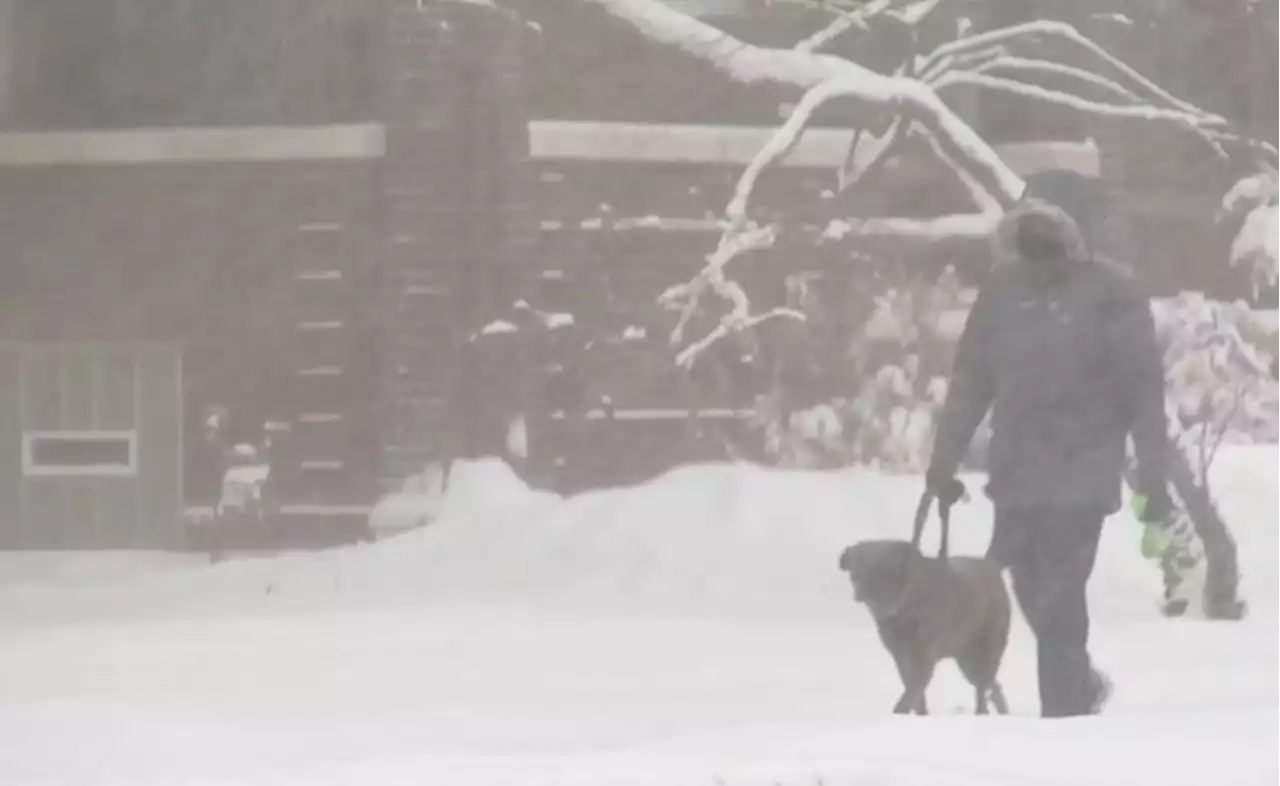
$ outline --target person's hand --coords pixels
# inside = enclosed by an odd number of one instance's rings
[[[1143,525],[1143,531],[1140,548],[1142,557],[1149,560],[1160,560],[1172,546],[1172,538],[1168,527],[1161,524],[1149,523]]]
[[[1173,510],[1172,502],[1166,493],[1160,492],[1153,495],[1134,494],[1130,502],[1131,509],[1138,520],[1143,526],[1143,533],[1140,547],[1142,556],[1147,559],[1161,559],[1172,545],[1172,535],[1170,528]]]
[[[957,502],[967,497],[967,490],[963,483],[949,473],[944,473],[931,469],[926,475],[926,486],[936,499],[940,509],[950,508]]]
[[[1166,490],[1160,489],[1154,492],[1133,494],[1130,503],[1131,510],[1139,522],[1145,525],[1167,525],[1172,517],[1174,506]]]

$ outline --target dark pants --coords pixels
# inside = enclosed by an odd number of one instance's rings
[[[1037,665],[1042,717],[1061,717],[1090,714],[1098,697],[1099,685],[1088,651],[1090,622],[1085,589],[1094,567],[1105,511],[1096,507],[998,508],[989,556],[1010,571],[1015,597],[1037,641]]]

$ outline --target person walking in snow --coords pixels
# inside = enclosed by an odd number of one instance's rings
[[[1090,622],[1085,588],[1093,570],[1104,520],[1119,510],[1128,436],[1133,435],[1144,505],[1139,518],[1153,526],[1165,521],[1172,504],[1166,485],[1167,440],[1163,368],[1149,301],[1125,272],[1089,255],[1079,224],[1055,204],[1027,197],[1001,220],[996,232],[996,265],[983,284],[958,342],[948,391],[937,426],[927,483],[942,505],[953,503],[964,491],[954,476],[977,428],[990,410],[992,435],[987,454],[988,494],[995,507],[995,524],[988,556],[1010,571],[1015,597],[1036,639],[1041,715],[1063,717],[1099,713],[1110,695],[1110,680],[1093,665],[1088,649]]]
[[[1159,608],[1166,616],[1182,616],[1195,606],[1208,619],[1239,620],[1246,614],[1247,605],[1239,594],[1239,573],[1236,542],[1221,511],[1215,505],[1201,470],[1198,448],[1186,442],[1196,415],[1188,423],[1181,420],[1186,413],[1172,394],[1179,388],[1174,373],[1187,358],[1205,355],[1205,349],[1177,340],[1167,341],[1156,328],[1166,367],[1166,409],[1170,446],[1167,461],[1169,488],[1175,497],[1167,521],[1144,525],[1140,551],[1145,558],[1153,560],[1163,576],[1164,594]],[[1048,170],[1028,176],[1026,195],[1041,197],[1063,210],[1080,227],[1088,245],[1093,246],[1091,239],[1102,234],[1107,200],[1094,182],[1073,171]],[[1139,484],[1133,455],[1124,473],[1132,490]],[[1135,507],[1145,503],[1140,492],[1130,498]]]

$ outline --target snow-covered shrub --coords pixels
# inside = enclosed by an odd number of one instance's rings
[[[849,394],[789,412],[780,408],[778,394],[761,398],[755,426],[763,435],[766,454],[779,465],[811,467],[857,464],[898,472],[920,472],[927,466],[936,416],[945,398],[953,343],[959,331],[958,321],[972,302],[973,290],[963,290],[949,273],[934,283],[914,290],[891,290],[877,300],[875,310],[851,341],[850,352],[859,367],[861,384]],[[1196,293],[1185,293],[1174,299],[1157,301],[1154,306],[1167,374],[1170,416],[1183,428],[1183,446],[1203,472],[1221,444],[1274,442],[1280,439],[1280,400],[1269,357],[1241,334],[1231,313],[1247,307],[1211,301]],[[990,437],[989,422],[984,422],[976,434],[967,465],[981,466]]]
[[[1157,329],[1164,351],[1169,417],[1183,426],[1182,446],[1197,465],[1196,470],[1203,474],[1221,444],[1271,443],[1280,438],[1280,395],[1270,371],[1271,359],[1245,339],[1231,318],[1231,311],[1246,307],[1211,301],[1196,293],[1184,293],[1177,298],[1156,303]]]
[[[1278,277],[1278,252],[1277,245],[1280,240],[1280,222],[1277,215],[1280,181],[1274,169],[1265,170],[1240,180],[1224,196],[1217,218],[1219,222],[1230,221],[1237,229],[1230,249],[1229,262],[1232,267],[1242,267],[1248,270],[1255,295],[1263,288],[1276,286]]]
[[[763,435],[766,455],[779,465],[813,467],[857,464],[895,472],[920,472],[926,467],[931,447],[935,415],[945,398],[951,351],[947,334],[955,331],[947,322],[972,303],[973,291],[962,287],[953,270],[948,269],[936,280],[917,287],[891,287],[874,299],[864,322],[845,340],[843,356],[823,359],[826,364],[849,364],[855,368],[855,385],[839,396],[786,412],[778,403],[784,396],[776,391],[760,400],[755,426]],[[985,423],[975,438],[974,454],[981,457],[988,437]]]

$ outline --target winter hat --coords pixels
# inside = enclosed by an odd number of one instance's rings
[[[1003,217],[997,226],[994,239],[994,253],[998,264],[1051,262],[1055,263],[1084,260],[1089,257],[1086,244],[1078,223],[1062,207],[1034,197],[1026,197]]]
[[[1077,223],[1087,245],[1091,245],[1096,228],[1097,207],[1103,203],[1104,196],[1098,187],[1099,182],[1072,171],[1062,170],[1045,170],[1027,176],[1023,198],[1035,198],[1059,207]]]
[[[1019,218],[1014,229],[1014,243],[1020,258],[1029,264],[1054,264],[1068,260],[1068,250],[1057,222],[1042,212],[1029,212]]]

